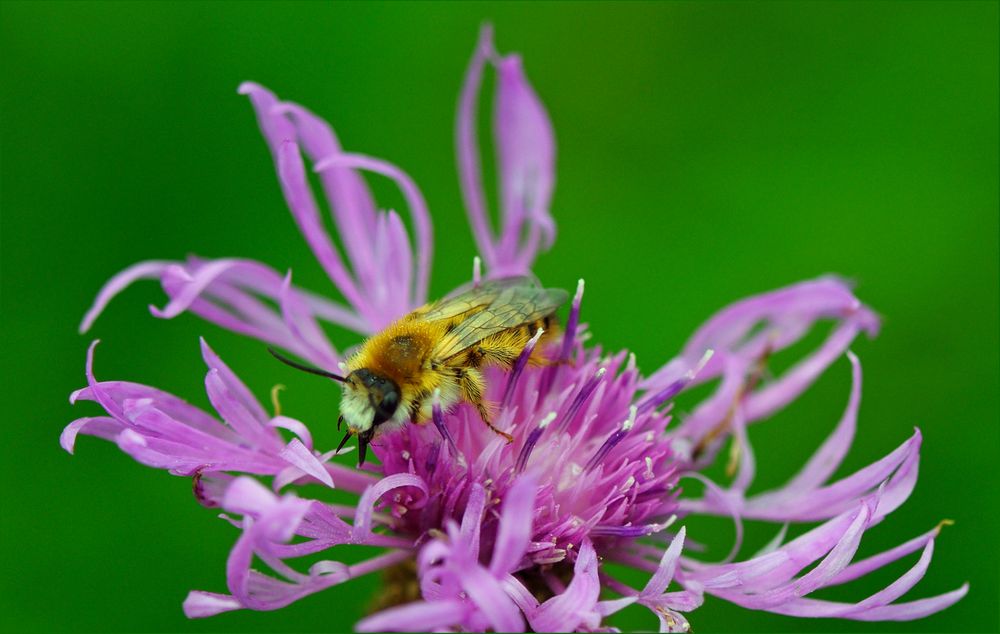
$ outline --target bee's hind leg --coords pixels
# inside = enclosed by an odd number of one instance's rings
[[[476,404],[479,413],[483,421],[492,431],[501,436],[504,437],[507,443],[512,443],[514,439],[512,435],[501,430],[494,425],[490,420],[491,416],[488,406],[485,403],[481,402]]]
[[[492,416],[489,405],[483,400],[483,379],[481,373],[475,369],[465,369],[458,377],[460,387],[464,399],[476,407],[484,423],[495,433],[505,438],[508,444],[513,441],[513,436],[503,431],[494,425],[491,420]]]

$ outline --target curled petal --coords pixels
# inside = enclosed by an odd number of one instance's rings
[[[871,502],[866,500],[850,511],[843,513],[769,553],[746,561],[719,565],[685,562],[689,569],[685,577],[685,585],[694,580],[705,587],[706,592],[715,593],[729,590],[742,593],[749,593],[774,588],[788,583],[802,570],[831,551],[839,542],[851,540],[871,517]]]
[[[877,333],[878,321],[874,314],[855,297],[846,283],[832,276],[804,282],[749,298],[734,304],[716,314],[690,338],[685,348],[685,355],[693,360],[701,356],[706,349],[751,351],[755,348],[767,347],[774,351],[784,348],[798,340],[805,332],[803,327],[820,318],[836,318],[853,321],[870,334]],[[753,329],[762,322],[766,325],[781,326],[781,331],[765,328],[748,337]],[[709,363],[701,380],[711,377],[713,364]]]
[[[830,581],[831,586],[848,582],[867,574],[927,546],[936,537],[940,534],[942,526],[948,524],[948,521],[944,521],[930,531],[887,551],[867,558],[858,562],[854,562]]]
[[[556,227],[548,210],[554,182],[555,143],[551,123],[544,107],[525,76],[518,56],[499,57],[494,50],[491,27],[485,26],[482,30],[461,91],[456,126],[456,143],[461,187],[476,242],[492,277],[525,273],[530,270],[539,248],[549,248],[554,237]],[[476,133],[479,96],[484,68],[488,61],[496,68],[499,76],[494,105],[493,133],[499,159],[501,218],[499,239],[495,238],[482,185],[480,150]]]
[[[953,591],[933,597],[908,602],[889,605],[871,609],[865,612],[849,616],[852,620],[871,621],[909,621],[919,619],[944,610],[960,600],[967,594],[969,587],[967,583]]]
[[[355,543],[363,543],[370,536],[373,508],[374,504],[384,495],[390,491],[398,488],[411,487],[419,489],[425,497],[428,491],[427,486],[423,479],[415,475],[401,473],[385,477],[366,489],[358,502],[357,507],[358,511],[355,519],[352,538]]]
[[[73,454],[77,435],[81,433],[94,436],[108,440],[114,440],[125,427],[112,417],[85,417],[75,420],[66,426],[60,436],[60,444],[69,454]]]
[[[807,491],[822,485],[835,472],[848,452],[856,431],[857,417],[861,396],[861,386],[862,378],[860,360],[849,350],[847,354],[852,366],[852,386],[847,408],[837,426],[821,447],[813,455],[807,463],[782,489],[789,495],[797,491]]]
[[[410,209],[416,231],[417,245],[417,272],[412,291],[412,299],[408,288],[400,289],[403,300],[409,304],[405,310],[397,314],[385,316],[392,320],[411,309],[424,303],[426,299],[432,249],[431,227],[426,203],[422,194],[412,178],[396,166],[382,160],[358,154],[341,153],[329,156],[318,162],[314,169],[320,173],[331,168],[346,167],[368,170],[390,178],[398,186]],[[409,257],[409,250],[402,253],[392,254],[394,258]]]
[[[488,24],[481,29],[474,54],[467,71],[460,95],[456,128],[456,146],[461,189],[479,251],[489,268],[493,268],[496,258],[493,232],[490,224],[483,185],[480,161],[480,150],[477,137],[477,120],[478,100],[485,64],[490,55],[495,55],[492,40],[492,28]]]
[[[933,540],[929,540],[920,557],[914,566],[884,589],[859,602],[852,604],[805,599],[791,602],[780,608],[782,613],[801,616],[850,618],[852,615],[864,613],[882,607],[891,603],[902,596],[922,579],[930,563],[933,552]]]
[[[108,417],[84,418],[70,423],[62,433],[61,442],[66,451],[72,451],[77,434],[85,433],[116,442],[119,448],[143,464],[167,470],[176,475],[191,476],[228,471],[275,476],[275,483],[286,483],[306,475],[332,488],[335,476],[348,491],[361,490],[371,481],[370,477],[326,462],[330,456],[315,454],[302,439],[311,444],[311,435],[301,422],[282,417],[271,419],[245,385],[202,339],[202,355],[209,368],[205,383],[209,399],[226,423],[173,395],[144,385],[121,381],[97,381],[93,373],[95,341],[89,349],[86,374],[89,386],[73,393],[70,401],[95,400],[107,411]],[[276,427],[290,428],[300,436],[286,445]],[[197,480],[195,494],[202,503],[218,504],[200,495]]]
[[[305,446],[309,449],[313,448],[312,436],[307,426],[300,421],[286,416],[276,416],[270,420],[269,425],[272,427],[287,429],[296,435]]]
[[[258,518],[278,504],[279,498],[256,480],[248,477],[241,477],[236,479],[227,487],[222,503],[225,510],[242,515],[251,515]]]
[[[520,56],[512,55],[500,60],[497,66],[499,76],[494,113],[494,137],[497,145],[500,163],[503,224],[498,260],[510,259],[526,269],[532,265],[540,242],[544,249],[550,248],[554,239],[555,227],[549,209],[554,182],[555,143],[551,124],[543,106],[524,74]],[[526,227],[528,235],[527,243],[519,244]]]
[[[207,508],[217,508],[222,506],[225,494],[235,477],[222,472],[198,470],[193,476],[192,489],[196,500],[203,506]]]
[[[264,87],[252,82],[243,82],[238,91],[249,96],[263,134],[274,158],[283,192],[296,223],[323,268],[346,299],[362,316],[369,317],[370,307],[347,269],[322,225],[316,202],[307,180],[304,166],[297,142],[299,138],[295,124],[280,108],[277,97]],[[331,133],[327,137],[314,120],[302,112],[296,112],[300,126],[305,130],[304,142],[307,150],[331,150],[339,147]],[[358,190],[353,189],[343,195],[355,194],[348,201],[340,200],[341,204],[335,208],[340,218],[360,219],[364,207],[349,204],[361,200]],[[327,178],[332,185],[341,175],[335,174]],[[349,238],[362,239],[361,235],[353,234]]]
[[[353,268],[364,285],[376,273],[367,245],[371,244],[376,221],[376,206],[370,191],[361,175],[349,168],[330,169],[321,174],[319,179],[327,198],[340,235],[352,237],[344,242],[344,246],[351,260]],[[323,158],[344,151],[329,124],[302,106],[291,102],[282,102],[275,105],[269,112],[271,116],[280,118],[286,115],[292,123],[306,153],[314,163]]]
[[[145,261],[133,265],[113,276],[100,290],[92,305],[88,310],[79,327],[80,334],[87,332],[100,314],[111,300],[119,293],[134,282],[141,279],[159,279],[171,262],[167,261]]]
[[[712,438],[714,431],[724,426],[725,418],[736,397],[742,398],[747,423],[751,423],[771,415],[799,396],[837,358],[844,353],[859,331],[874,335],[878,329],[878,318],[855,297],[846,283],[836,278],[828,277],[794,285],[740,301],[718,312],[690,338],[680,357],[672,360],[640,384],[640,388],[652,392],[660,391],[673,384],[709,350],[715,352],[696,376],[693,385],[722,375],[722,385],[711,399],[683,423],[677,434],[696,445]],[[757,385],[768,357],[800,341],[821,318],[839,322],[823,344],[779,377],[761,387]]]
[[[169,299],[164,307],[149,307],[153,315],[162,318],[173,318],[187,310],[224,328],[286,348],[321,366],[336,366],[337,359],[335,351],[315,324],[317,318],[360,332],[369,332],[366,322],[351,310],[292,286],[278,273],[265,265],[250,260],[236,259],[203,260],[192,258],[187,262],[144,262],[127,269],[108,282],[85,319],[83,326],[88,327],[111,298],[128,284],[138,279],[159,279]],[[282,310],[275,310],[273,304],[279,304]]]
[[[807,521],[826,518],[841,511],[854,500],[871,491],[895,473],[895,485],[889,492],[901,487],[907,496],[911,487],[907,476],[915,466],[921,441],[920,432],[916,431],[912,437],[882,459],[832,484],[816,489],[805,491],[792,491],[785,494],[763,494],[748,499],[743,509],[744,517],[756,519]]]

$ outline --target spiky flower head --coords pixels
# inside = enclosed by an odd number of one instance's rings
[[[384,570],[389,607],[357,623],[360,630],[568,631],[606,629],[606,617],[634,603],[652,610],[662,631],[687,631],[689,614],[710,594],[752,609],[796,616],[908,621],[944,609],[965,595],[967,587],[926,599],[899,601],[926,572],[940,525],[877,556],[854,560],[864,533],[905,501],[915,485],[921,437],[917,430],[892,453],[853,474],[831,481],[855,436],[861,389],[861,363],[847,349],[859,332],[875,335],[879,321],[842,280],[828,276],[752,297],[721,310],[691,337],[677,356],[644,377],[627,351],[604,353],[581,322],[584,282],[577,287],[563,333],[545,354],[556,363],[542,368],[525,363],[539,339],[532,339],[511,371],[488,370],[486,398],[497,405],[496,425],[514,437],[510,443],[484,426],[473,407],[433,408],[433,425],[410,425],[377,441],[377,466],[350,468],[333,459],[337,451],[316,448],[306,423],[268,410],[203,340],[207,393],[215,414],[151,386],[95,379],[93,344],[87,356],[87,385],[71,399],[96,401],[106,413],[70,422],[60,442],[70,452],[79,433],[110,439],[139,462],[193,479],[196,499],[207,507],[221,507],[239,533],[225,569],[228,594],[192,591],[183,605],[189,617],[204,617],[236,609],[272,610],[364,574]],[[426,301],[431,258],[431,222],[420,190],[402,170],[386,161],[344,151],[327,123],[297,104],[281,101],[261,85],[246,83],[239,89],[253,104],[293,218],[344,301],[331,300],[292,285],[290,276],[257,261],[234,259],[142,262],[110,279],[81,325],[85,331],[112,297],[138,278],[159,279],[169,301],[152,314],[169,319],[187,310],[230,330],[264,341],[332,373],[343,359],[322,330],[324,321],[368,336]],[[457,126],[460,182],[487,277],[528,274],[539,249],[551,247],[556,231],[548,206],[554,187],[555,143],[549,119],[517,56],[499,56],[487,28],[480,37],[460,96]],[[854,382],[845,409],[829,437],[786,485],[764,493],[748,494],[757,467],[747,428],[793,402],[828,366],[847,354]],[[480,88],[487,65],[497,72],[493,126],[500,181],[499,227],[493,228],[481,182],[476,116]],[[692,556],[684,521],[697,514],[730,516],[738,530],[732,552],[719,563]],[[816,590],[848,582],[919,550],[917,563],[883,590],[854,603],[811,599]],[[766,378],[766,361],[798,343],[821,321],[834,323],[830,336],[779,376]],[[376,173],[397,183],[409,207],[412,233],[396,212],[379,210],[361,173]],[[782,526],[776,538],[749,559],[737,561],[745,519],[770,521]],[[324,228],[303,157],[317,173],[343,244],[343,256]],[[673,398],[692,386],[710,382],[715,389],[685,417],[673,414]],[[723,486],[702,474],[729,442],[731,481]],[[618,563],[649,574],[641,590],[624,584],[605,564]],[[378,553],[351,566],[337,560],[339,546],[372,546]],[[331,504],[302,485],[355,493],[354,505]],[[702,482],[704,495],[689,498],[678,484],[685,478]],[[786,542],[788,524],[820,523]],[[477,259],[472,284],[483,276]]]

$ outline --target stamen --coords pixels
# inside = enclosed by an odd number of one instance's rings
[[[435,471],[439,453],[440,451],[440,443],[433,443],[428,453],[425,465],[425,470],[428,475],[432,475]]]
[[[282,384],[275,384],[270,391],[270,396],[275,418],[281,416],[281,408],[279,396],[279,392],[286,389],[286,386]]]
[[[955,521],[951,519],[942,519],[937,525],[934,530],[940,533],[941,529],[946,526],[951,526],[955,524]]]
[[[704,367],[714,354],[713,350],[709,349],[704,354],[696,365],[685,373],[681,378],[675,381],[656,394],[645,398],[639,403],[639,413],[644,414],[656,409],[661,405],[675,396],[692,382],[697,375]]]
[[[442,541],[446,543],[450,542],[450,539],[447,534],[439,529],[435,528],[432,528],[427,531],[429,537]]]
[[[584,471],[588,472],[594,469],[604,459],[614,446],[618,444],[628,433],[634,425],[637,412],[636,406],[631,406],[628,419],[622,424],[620,428],[611,434],[585,466]]]
[[[564,332],[562,347],[559,358],[560,360],[564,361],[568,360],[572,353],[579,321],[580,307],[584,290],[584,280],[580,278],[567,320]]]
[[[521,449],[515,464],[514,473],[521,473],[524,469],[533,449],[543,433],[545,428],[556,418],[557,412],[550,412],[529,435]]]
[[[589,536],[609,536],[633,538],[637,537],[648,536],[661,531],[671,525],[672,519],[662,523],[654,523],[635,526],[603,526],[599,525],[590,529]]]
[[[544,332],[544,329],[539,328],[533,337],[527,343],[522,350],[515,363],[509,376],[502,403],[503,408],[507,407],[511,399],[519,377],[527,363],[538,341]]]
[[[480,286],[482,274],[481,269],[481,259],[478,255],[474,256],[473,263],[473,286],[476,287]]]
[[[563,433],[566,429],[579,410],[587,401],[602,380],[607,371],[603,366],[587,381],[578,393],[576,397],[564,414],[556,428],[558,433]]]
[[[454,440],[444,422],[443,413],[440,404],[440,387],[434,390],[432,405],[432,419],[439,432],[448,443],[450,449],[454,455],[458,453]]]
[[[732,438],[725,471],[726,477],[731,479],[736,473],[741,459],[743,444],[735,435]]]

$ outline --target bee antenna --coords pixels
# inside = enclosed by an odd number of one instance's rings
[[[301,364],[286,357],[279,353],[273,347],[268,347],[267,349],[271,355],[283,363],[289,366],[304,372],[326,377],[337,381],[346,383],[347,379],[345,377],[317,368],[305,364]]]

